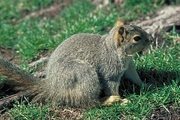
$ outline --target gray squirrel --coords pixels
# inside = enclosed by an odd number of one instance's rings
[[[62,105],[73,107],[89,107],[96,106],[100,104],[105,105],[110,105],[117,101],[126,102],[126,99],[121,99],[119,92],[119,87],[122,75],[124,75],[140,87],[147,84],[142,82],[135,68],[133,60],[133,55],[136,53],[148,48],[153,40],[153,37],[139,27],[134,25],[124,25],[123,19],[118,19],[116,25],[111,29],[109,33],[104,35],[83,33],[74,35],[68,38],[61,43],[55,50],[50,57],[47,65],[46,72],[46,78],[40,80],[32,75],[22,70],[18,67],[12,63],[0,57],[0,74],[8,77],[9,84],[14,85],[16,90],[21,91],[21,94],[31,99],[32,102],[40,102],[44,103],[51,102],[57,102]],[[100,98],[100,94],[103,91],[106,97]]]

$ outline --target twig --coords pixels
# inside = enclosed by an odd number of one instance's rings
[[[29,19],[31,17],[36,17],[49,13],[52,15],[55,15],[57,12],[62,10],[62,6],[63,7],[68,5],[66,3],[62,3],[55,6],[52,6],[48,8],[40,10],[40,11],[30,13],[30,14],[24,17],[24,19]]]
[[[21,99],[19,98],[23,97],[23,93],[21,92],[19,92],[19,93],[11,95],[7,97],[0,99],[0,110],[1,110],[5,107],[11,106],[9,105],[16,100]]]
[[[49,57],[50,56],[47,56],[43,57],[38,60],[33,62],[28,65],[30,67],[34,67],[38,65],[40,63],[48,61]]]

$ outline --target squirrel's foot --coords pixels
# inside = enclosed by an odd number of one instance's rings
[[[102,106],[109,106],[116,102],[121,102],[119,103],[123,106],[127,105],[130,101],[129,100],[125,98],[126,99],[121,99],[120,96],[112,96],[114,95],[111,96],[107,98],[108,97],[103,98]],[[105,100],[104,101],[104,99],[105,99]]]
[[[102,106],[109,106],[116,102],[120,101],[121,100],[120,96],[112,96],[114,95],[111,96],[107,98],[105,98],[106,100],[102,102]]]
[[[120,104],[123,106],[127,105],[130,101],[127,99],[125,98],[120,100]]]

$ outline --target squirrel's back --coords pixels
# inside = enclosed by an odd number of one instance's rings
[[[101,35],[96,34],[80,33],[81,34],[76,34],[68,38],[61,43],[55,50],[52,54],[48,63],[48,67],[52,64],[57,61],[62,61],[68,58],[73,59],[73,58],[80,59],[86,59],[82,57],[84,57],[88,55],[94,54],[93,55],[97,53],[99,48],[100,48],[102,40],[101,39]],[[89,53],[92,52],[91,54]],[[47,69],[48,70],[49,68],[47,68]]]

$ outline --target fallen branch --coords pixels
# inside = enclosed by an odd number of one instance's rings
[[[41,16],[45,17],[46,19],[47,16],[52,17],[56,16],[56,14],[61,12],[63,8],[64,8],[69,5],[69,4],[73,2],[73,0],[68,0],[66,1],[65,1],[59,4],[48,7],[50,8],[46,8],[36,11],[32,12],[26,15],[21,19],[18,20],[14,19],[13,22],[16,23],[21,22],[23,20],[30,19],[31,17],[35,18]]]
[[[47,62],[49,58],[49,56],[44,56],[46,57],[43,57],[38,60],[33,62],[28,65],[30,67],[34,67],[38,65],[38,64],[43,62]]]
[[[58,12],[62,10],[62,8],[68,5],[67,3],[63,3],[61,4],[57,4],[59,5],[52,6],[46,9],[42,9],[39,11],[33,12],[23,18],[25,19],[29,19],[31,17],[36,17],[41,16],[45,14],[50,14],[51,16],[55,16],[57,13]]]
[[[14,101],[20,99],[22,96],[23,98],[23,96],[22,92],[19,92],[19,93],[11,95],[7,97],[0,99],[0,110],[1,110],[6,107],[10,106]]]

